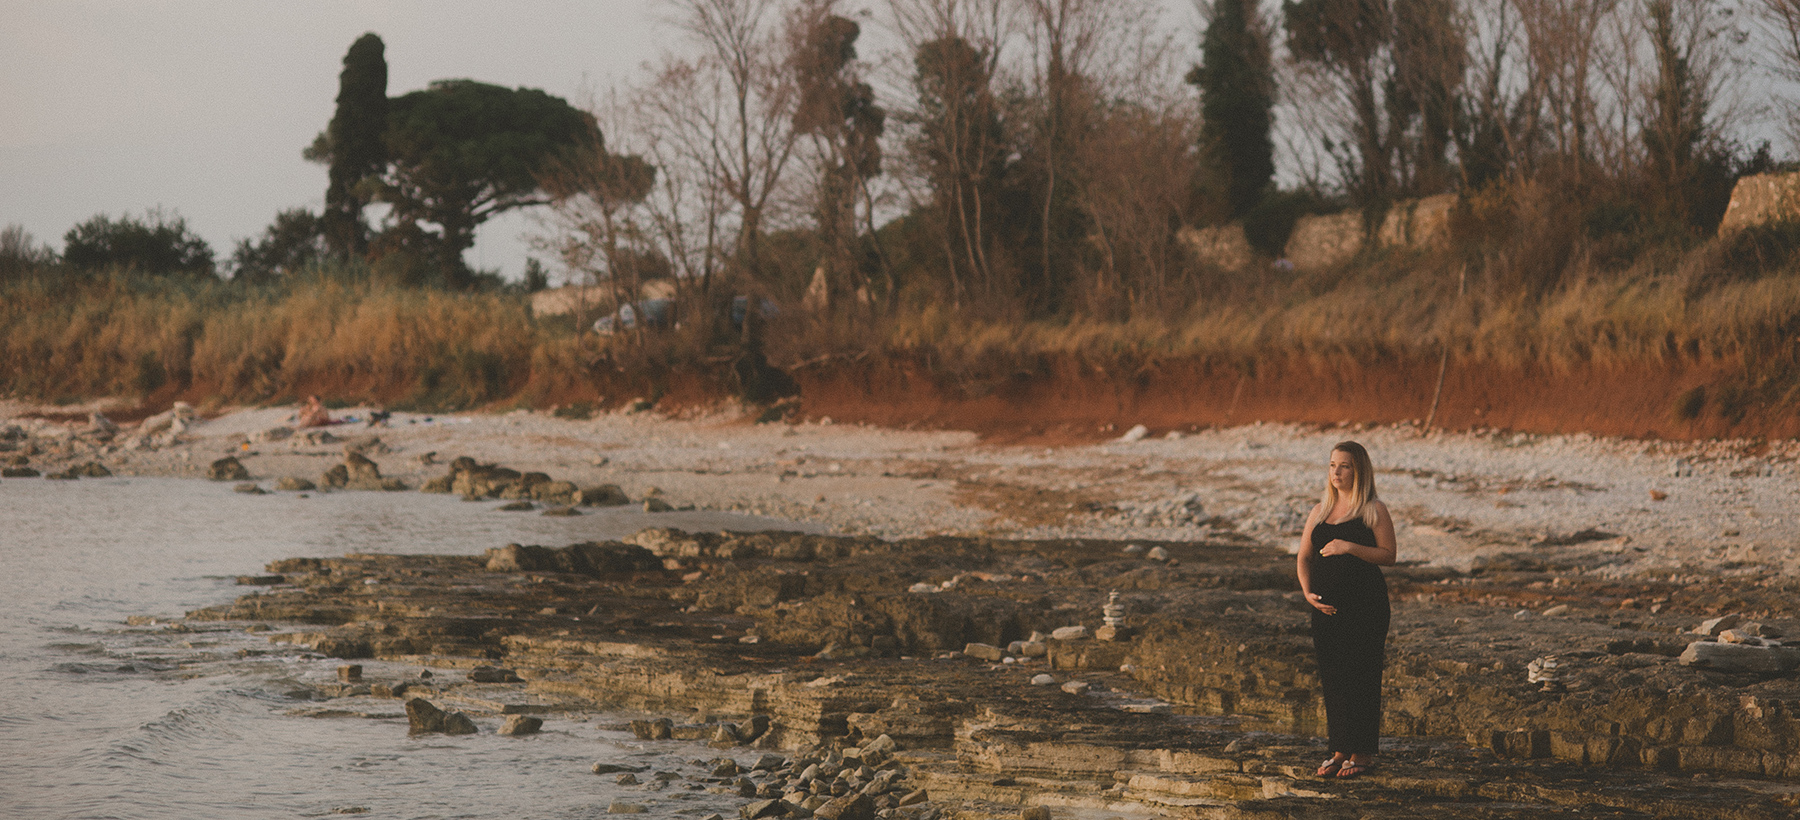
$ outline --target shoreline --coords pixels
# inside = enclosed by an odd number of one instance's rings
[[[462,456],[580,488],[614,483],[635,503],[772,513],[840,534],[729,535],[652,529],[590,550],[496,547],[486,556],[356,556],[279,560],[235,603],[189,613],[188,622],[225,621],[329,657],[382,659],[439,670],[438,700],[477,665],[505,665],[517,694],[662,714],[692,733],[768,720],[760,739],[714,742],[837,764],[885,735],[898,744],[874,817],[1015,817],[1027,806],[1077,818],[1096,810],[1182,817],[1460,817],[1477,805],[1496,818],[1556,816],[1565,806],[1600,805],[1627,816],[1785,818],[1799,802],[1800,685],[1780,637],[1752,650],[1694,634],[1715,615],[1759,621],[1768,634],[1800,634],[1787,612],[1800,584],[1774,543],[1795,525],[1774,515],[1794,472],[1791,443],[1677,445],[1592,438],[1418,434],[1410,427],[1327,429],[1263,425],[1056,448],[983,442],[973,435],[819,423],[757,425],[727,412],[673,419],[639,412],[572,421],[538,413],[440,417],[395,413],[384,427],[343,426],[279,435],[286,408],[234,410],[134,449],[75,426],[20,419],[14,405],[0,423],[25,433],[6,442],[48,472],[99,460],[117,475],[198,476],[231,453],[258,488],[367,458],[412,489],[446,480],[447,462]],[[1320,718],[1287,546],[1314,488],[1316,453],[1349,436],[1386,459],[1380,481],[1401,526],[1402,564],[1388,572],[1397,611],[1389,664],[1386,767],[1360,784],[1310,778]],[[801,772],[759,779],[752,804],[773,812]],[[1101,605],[1116,590],[1127,607],[1120,640],[1099,641]],[[349,687],[319,693],[354,711],[373,697],[390,717],[396,702]],[[1776,666],[1731,670],[1725,654],[1746,652]],[[1738,526],[1734,554],[1704,532]],[[514,496],[498,486],[481,491],[495,507]],[[545,513],[559,502],[516,498]],[[1682,659],[1698,643],[1713,661]]]
[[[820,421],[757,424],[739,412],[717,411],[672,418],[652,412],[613,412],[580,421],[522,409],[501,415],[394,413],[383,427],[349,424],[281,434],[291,408],[238,408],[135,445],[132,426],[102,437],[84,422],[62,423],[24,417],[39,407],[0,401],[0,430],[17,427],[26,438],[0,443],[0,462],[23,456],[42,473],[97,461],[118,474],[203,477],[212,461],[231,455],[264,485],[286,476],[313,480],[342,460],[345,446],[365,447],[382,474],[417,490],[460,456],[579,484],[617,484],[634,503],[656,493],[677,507],[752,513],[810,523],[834,532],[895,538],[942,535],[1178,541],[1216,539],[1294,549],[1299,520],[1314,501],[1324,452],[1344,438],[1361,439],[1375,457],[1380,492],[1395,514],[1402,561],[1466,570],[1506,554],[1576,547],[1609,560],[1598,571],[1620,577],[1654,573],[1703,576],[1711,573],[1800,575],[1800,516],[1791,513],[1791,491],[1800,475],[1800,440],[1675,442],[1513,433],[1422,433],[1413,426],[1252,425],[1058,446],[994,443],[967,432],[900,430]],[[335,415],[367,417],[367,408],[349,408]]]

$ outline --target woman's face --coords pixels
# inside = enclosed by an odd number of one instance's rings
[[[1355,471],[1354,464],[1350,455],[1342,451],[1335,450],[1330,454],[1329,469],[1329,482],[1331,487],[1342,493],[1349,493],[1354,489],[1355,479]]]

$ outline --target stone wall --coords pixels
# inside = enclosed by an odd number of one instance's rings
[[[1756,225],[1800,220],[1800,173],[1752,175],[1739,179],[1734,186],[1729,205],[1718,229],[1718,235],[1725,236]]]
[[[1227,225],[1202,227],[1184,226],[1177,234],[1177,241],[1201,262],[1224,270],[1234,272],[1246,270],[1254,263],[1256,256],[1246,237],[1242,224],[1234,222]]]
[[[1346,262],[1361,249],[1364,239],[1364,226],[1362,213],[1351,210],[1332,214],[1303,216],[1296,223],[1284,250],[1284,255],[1298,270],[1317,270],[1332,267]]]

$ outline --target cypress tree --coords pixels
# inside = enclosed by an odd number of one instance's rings
[[[368,234],[361,212],[373,197],[363,180],[381,175],[387,161],[383,138],[387,125],[387,70],[382,39],[374,33],[367,33],[354,42],[344,58],[334,116],[327,130],[307,153],[308,158],[328,163],[329,182],[321,226],[331,253],[342,256],[360,256],[367,252]]]
[[[1219,221],[1241,217],[1260,200],[1274,175],[1271,112],[1275,90],[1268,31],[1257,12],[1255,0],[1215,0],[1201,45],[1202,63],[1189,73],[1186,80],[1200,89],[1202,121],[1199,141],[1202,183]]]

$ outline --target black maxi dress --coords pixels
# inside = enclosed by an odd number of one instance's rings
[[[1371,754],[1377,752],[1381,715],[1381,683],[1390,613],[1388,590],[1380,567],[1353,555],[1319,556],[1318,550],[1336,538],[1375,548],[1375,533],[1358,517],[1338,524],[1316,523],[1308,548],[1312,550],[1312,589],[1337,610],[1335,616],[1311,609],[1311,627],[1327,719],[1329,751],[1347,754]]]

